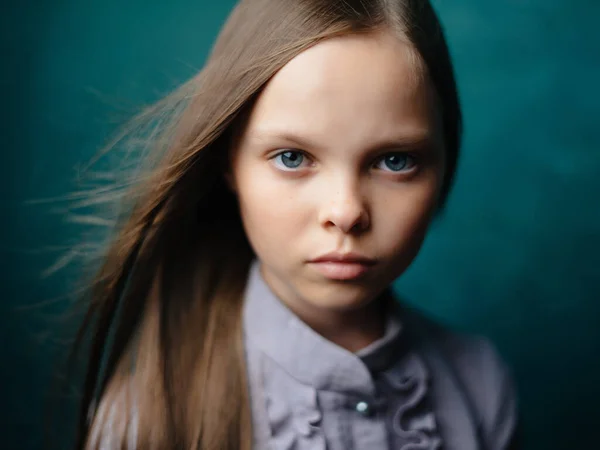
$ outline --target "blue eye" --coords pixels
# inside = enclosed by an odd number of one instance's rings
[[[398,172],[410,170],[415,166],[415,162],[413,157],[407,154],[401,153],[392,153],[384,156],[377,162],[376,167],[380,169],[389,171],[394,172]]]
[[[289,169],[295,169],[301,166],[304,161],[305,157],[300,151],[289,150],[280,153],[275,156],[274,159],[284,166],[282,168]]]

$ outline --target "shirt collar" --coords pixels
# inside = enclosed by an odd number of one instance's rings
[[[384,336],[355,354],[329,341],[317,333],[301,320],[278,299],[270,289],[261,275],[259,262],[255,260],[251,265],[244,300],[244,328],[246,339],[250,345],[254,345],[265,355],[302,383],[310,385],[318,389],[367,393],[373,390],[371,373],[383,370],[396,361],[403,350],[402,329],[399,316],[399,309],[395,301],[391,301],[391,313],[388,317]]]

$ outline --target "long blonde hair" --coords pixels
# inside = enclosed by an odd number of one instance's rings
[[[250,449],[252,438],[242,333],[241,310],[243,292],[253,252],[244,234],[235,197],[227,188],[223,178],[231,140],[243,116],[270,78],[295,56],[321,40],[342,34],[368,32],[385,27],[412,44],[437,92],[443,118],[447,156],[445,191],[450,188],[458,154],[461,126],[461,117],[452,67],[445,40],[434,11],[426,0],[241,0],[227,20],[202,71],[169,96],[134,119],[117,142],[135,134],[136,129],[151,124],[151,132],[143,145],[152,149],[146,171],[126,193],[123,213],[84,300],[88,307],[73,353],[86,356],[76,448],[96,448],[108,437],[111,448],[126,448],[129,439],[135,439],[136,448],[185,449]]]

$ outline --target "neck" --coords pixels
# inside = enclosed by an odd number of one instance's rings
[[[345,349],[354,353],[383,337],[385,332],[385,303],[380,297],[365,306],[356,310],[340,312],[336,311],[315,311],[314,317],[306,315],[305,317],[297,313],[302,320],[314,330],[328,340]]]
[[[344,310],[325,308],[320,308],[300,299],[290,301],[293,296],[285,295],[270,287],[281,302],[309,327],[329,341],[353,353],[358,351],[384,336],[389,303],[388,295],[382,294],[358,309]]]

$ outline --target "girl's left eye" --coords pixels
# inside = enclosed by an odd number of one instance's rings
[[[274,156],[273,159],[275,163],[280,169],[288,171],[297,169],[301,167],[303,163],[306,163],[307,158],[302,152],[295,150],[286,150]]]
[[[410,155],[403,153],[390,153],[382,157],[376,162],[375,167],[378,169],[384,170],[392,172],[404,172],[412,170],[416,164],[414,158]]]

